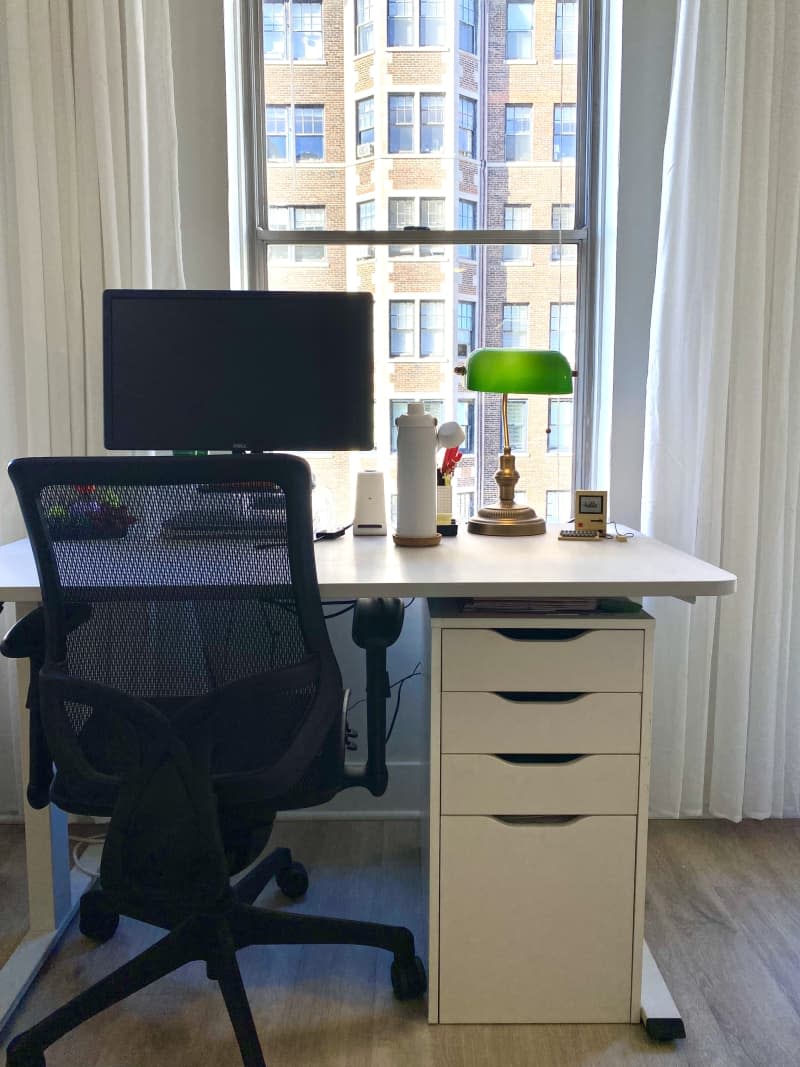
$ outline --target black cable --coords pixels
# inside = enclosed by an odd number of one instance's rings
[[[406,676],[397,683],[399,685],[395,707],[390,725],[386,737],[387,744],[392,734],[399,711],[401,696],[403,685],[407,680],[420,674],[419,669],[422,662],[418,662],[412,673]]]
[[[350,612],[354,610],[356,602],[354,601],[348,606],[337,611],[323,616],[327,620],[332,619]]]
[[[413,677],[420,675],[421,660],[419,661],[411,673],[398,680],[390,685],[390,690],[402,685],[406,681]],[[366,697],[358,700],[353,703],[348,705],[347,711],[348,713],[354,708],[362,704],[366,703]]]

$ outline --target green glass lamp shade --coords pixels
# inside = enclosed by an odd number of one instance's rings
[[[501,348],[482,348],[472,353],[467,360],[465,385],[467,389],[481,392],[535,394],[572,394],[572,371],[566,358],[559,352],[553,351]]]

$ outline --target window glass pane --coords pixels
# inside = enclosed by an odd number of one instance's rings
[[[530,205],[504,205],[504,229],[509,230],[525,230],[530,228]],[[507,262],[530,262],[531,252],[530,246],[518,244],[503,245],[503,259]]]
[[[475,450],[475,400],[471,398],[469,399],[459,399],[456,404],[456,420],[465,432],[465,440],[460,447],[462,454],[472,454]]]
[[[444,301],[421,300],[420,305],[420,356],[442,358],[444,354]]]
[[[288,107],[282,106],[268,106],[266,108],[266,128],[267,156],[268,160],[282,161],[288,159]]]
[[[506,56],[510,59],[531,59],[533,55],[533,31],[534,21],[533,17],[534,7],[533,0],[510,0],[507,4],[507,19]]]
[[[360,146],[374,143],[374,97],[368,97],[357,102],[357,145]]]
[[[551,230],[571,230],[574,226],[574,204],[553,204],[551,214]],[[551,249],[551,259],[555,261],[574,262],[577,257],[577,248],[574,243],[554,244]]]
[[[567,453],[572,451],[573,435],[573,401],[571,397],[551,398],[549,402],[549,433],[547,437],[547,451],[552,452],[558,452]]]
[[[476,120],[477,108],[476,101],[470,98],[459,96],[459,114],[458,147],[459,155],[469,158],[476,158]]]
[[[476,0],[459,0],[459,46],[462,51],[476,53]]]
[[[466,358],[475,348],[475,303],[468,301],[459,301],[457,308],[457,350],[456,354],[459,359]]]
[[[509,446],[516,453],[528,452],[528,400],[509,397],[508,407]]]
[[[324,112],[322,107],[310,106],[296,106],[295,111],[295,157],[297,161],[314,161],[323,159]]]
[[[363,201],[357,205],[357,219],[359,231],[367,231],[375,229],[375,200]],[[375,253],[374,245],[369,245],[360,247],[359,254],[359,258],[373,258]]]
[[[557,161],[564,159],[574,159],[576,152],[576,104],[559,104],[554,106],[553,159]]]
[[[461,230],[474,230],[476,227],[476,217],[477,206],[475,201],[459,200],[458,211],[458,223],[457,228]],[[458,245],[458,255],[462,258],[470,260],[476,259],[476,245]]]
[[[578,13],[578,5],[576,0],[557,0],[556,7],[555,40],[555,59],[566,61],[575,61],[577,57]]]
[[[263,28],[264,56],[265,60],[276,60],[280,61],[286,59],[286,34],[285,11],[283,0],[277,2],[263,2]]]
[[[414,301],[390,301],[390,349],[389,354],[391,358],[414,356]]]
[[[421,94],[420,100],[421,116],[420,151],[424,153],[439,152],[443,149],[444,141],[444,126],[445,96],[438,94]]]
[[[323,59],[322,6],[321,0],[291,0],[292,20],[293,56],[295,59],[318,60]]]
[[[416,225],[416,203],[414,197],[390,197],[388,203],[388,229],[393,230],[401,230],[408,226]],[[389,257],[415,255],[418,247],[411,245],[389,245]]]
[[[356,0],[356,53],[362,53],[372,51],[374,44],[373,19],[373,0]]]
[[[414,97],[410,94],[389,94],[389,153],[411,152],[413,148]]]
[[[445,229],[445,200],[441,198],[421,198],[420,203],[419,225],[432,229]],[[440,245],[419,245],[419,256],[443,256],[445,252],[445,247]]]
[[[413,9],[412,0],[388,0],[388,34],[387,38],[389,47],[409,47],[413,45]]]
[[[561,352],[574,365],[576,330],[576,307],[574,303],[550,303],[550,326],[549,345],[550,349]]]
[[[420,10],[420,46],[443,46],[445,42],[445,0],[419,0]]]
[[[564,524],[570,520],[573,503],[572,493],[568,490],[546,490],[546,513],[545,518],[547,523],[559,523]]]
[[[528,346],[528,322],[529,304],[503,304],[502,331],[502,348],[524,348]]]
[[[507,161],[526,161],[531,159],[532,151],[532,105],[506,105],[505,112],[506,125],[505,146],[505,157]]]

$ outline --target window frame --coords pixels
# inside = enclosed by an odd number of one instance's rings
[[[563,102],[553,105],[553,122],[552,135],[553,139],[552,158],[553,162],[561,162],[577,158],[577,104],[569,102]],[[570,123],[567,123],[567,132],[564,131],[564,117],[563,112],[570,110],[572,111],[571,129],[569,129]],[[563,154],[564,140],[572,149],[571,154]]]
[[[425,155],[442,155],[445,149],[446,123],[446,92],[437,92],[419,91],[419,113],[420,117],[419,136],[419,153]],[[424,148],[425,131],[432,132],[439,129],[439,147]],[[439,112],[441,116],[441,121],[436,122],[430,121],[430,114]],[[430,101],[435,99],[441,102],[437,105],[431,105]],[[426,122],[426,111],[429,117]]]
[[[528,348],[530,327],[530,303],[525,301],[505,301],[502,305],[501,328],[501,348]],[[524,326],[518,326],[515,330],[505,328],[507,321],[512,325],[517,316],[518,311],[520,319],[524,317]],[[512,343],[506,343],[507,334],[513,337]],[[524,316],[521,314],[524,308]]]
[[[478,48],[477,34],[478,28],[478,0],[458,0],[458,49],[468,54],[478,55]],[[465,47],[463,43],[465,28],[468,32],[471,42],[471,47]],[[471,22],[461,16],[471,14]]]
[[[292,0],[289,10],[290,17],[287,21],[287,28],[291,36],[291,50],[292,62],[305,63],[324,63],[325,59],[323,0]],[[308,35],[309,33],[318,34],[319,40],[319,55],[295,55],[297,39],[299,35]],[[303,29],[302,22],[304,17],[310,17],[313,22],[315,13],[303,15],[305,8],[319,7],[319,29]],[[300,28],[296,28],[295,21],[296,14],[301,24]]]
[[[530,166],[533,161],[534,105],[528,102],[509,102],[504,105],[504,163],[522,163]],[[524,132],[513,129],[509,132],[509,120],[515,112],[522,112],[527,111],[528,127]],[[523,136],[527,141],[527,155],[520,156],[516,155],[509,156],[509,145],[515,145],[515,154]],[[514,122],[519,121],[515,117]],[[513,140],[509,141],[510,136]]]
[[[461,232],[471,232],[477,229],[477,221],[478,201],[459,195],[457,202],[457,229]],[[470,261],[477,261],[477,247],[474,243],[468,244],[459,244],[456,248],[456,254],[458,258]],[[472,220],[472,225],[468,226],[463,224],[462,211],[466,207],[471,208]]]
[[[477,100],[459,92],[458,103],[457,144],[457,155],[462,158],[477,159],[478,126],[477,115]],[[466,125],[463,120],[468,114],[472,125]],[[468,139],[468,146],[462,150],[462,143]],[[466,109],[464,105],[470,105]]]
[[[573,62],[577,60],[578,50],[579,16],[580,12],[577,0],[556,0],[555,13],[554,42],[554,52],[553,57],[555,62]],[[574,21],[574,52],[564,55],[564,42],[567,38],[565,27],[570,24],[569,40],[572,40],[571,28]],[[568,19],[565,14],[568,9],[576,12],[575,16]]]
[[[530,204],[506,203],[503,206],[504,232],[529,231],[532,211]],[[529,265],[532,259],[531,246],[516,243],[502,244],[502,262],[509,265]],[[518,226],[514,225],[508,226],[509,211],[513,212],[526,212],[527,225]]]
[[[374,50],[374,0],[355,0],[354,7],[355,33],[355,56],[367,55]],[[369,34],[369,44],[365,46],[361,38]]]
[[[415,44],[414,37],[414,0],[388,0],[386,10],[387,48],[413,49]],[[393,30],[407,25],[409,40],[405,42],[393,41]],[[409,12],[399,15],[395,12],[401,5],[404,12]],[[393,15],[393,6],[396,10]]]
[[[421,94],[413,92],[387,92],[387,155],[414,155],[416,146],[416,113],[417,97]],[[393,127],[395,131],[410,130],[410,143],[408,148],[392,148],[392,135]],[[411,105],[403,104],[403,115],[410,114],[410,121],[399,122],[396,118],[399,108],[395,102],[401,100],[409,100]],[[393,114],[396,116],[393,124]]]
[[[571,396],[550,396],[548,400],[548,428],[551,432],[547,433],[546,450],[547,454],[567,455],[573,452],[574,414],[573,400]],[[568,421],[569,430],[567,442],[562,440],[566,427],[563,420],[559,417],[553,418],[554,411],[562,412],[568,409],[570,413]]]
[[[417,0],[418,12],[418,47],[423,48],[442,49],[446,48],[446,0]],[[424,26],[426,30],[439,26],[441,40],[430,41],[422,38],[427,37],[427,32],[422,31]],[[426,14],[429,5],[434,5],[442,12],[438,15]]]
[[[536,59],[536,7],[535,0],[506,0],[505,11],[505,62],[520,63],[534,63]],[[509,16],[512,6],[516,8],[530,7],[530,28],[510,30],[509,25]],[[527,51],[525,55],[511,54],[511,41],[523,40],[527,38],[528,42]]]
[[[527,398],[519,397],[508,397],[508,417],[509,445],[513,453],[518,456],[528,454],[529,405]],[[522,412],[523,416],[517,420],[513,412]],[[515,433],[519,433],[519,439],[514,438]]]

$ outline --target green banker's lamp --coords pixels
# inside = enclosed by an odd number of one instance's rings
[[[549,395],[572,393],[572,371],[566,358],[560,352],[517,349],[484,349],[474,351],[464,366],[455,371],[466,376],[465,386],[471,391],[502,393],[503,448],[495,478],[498,485],[500,498],[497,503],[482,508],[468,522],[468,530],[473,533],[507,536],[525,536],[545,533],[545,522],[532,508],[514,501],[514,490],[519,477],[509,442],[508,419],[508,393]]]

